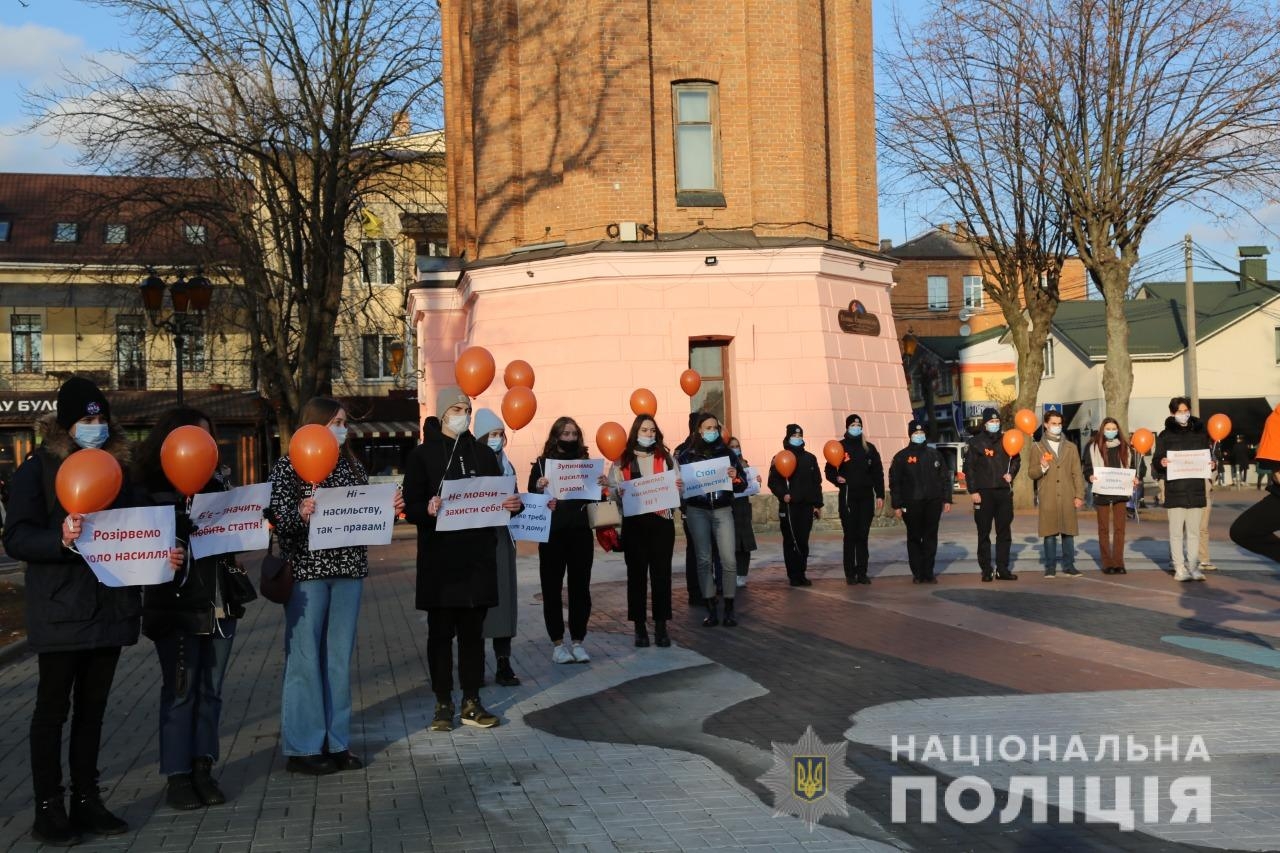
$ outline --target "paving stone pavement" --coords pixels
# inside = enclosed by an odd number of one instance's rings
[[[425,677],[425,616],[412,608],[414,542],[406,538],[373,550],[355,661],[353,748],[367,759],[366,770],[315,779],[286,774],[277,738],[284,621],[279,607],[257,602],[239,628],[225,691],[219,776],[233,799],[223,807],[179,813],[164,807],[155,742],[158,672],[148,640],[123,654],[106,721],[102,761],[104,796],[135,828],[127,835],[86,844],[83,849],[108,851],[479,850],[1112,850],[1273,849],[1280,845],[1280,808],[1274,808],[1280,719],[1267,707],[1280,675],[1265,654],[1280,641],[1276,570],[1216,537],[1213,555],[1221,570],[1205,584],[1178,585],[1158,571],[1164,526],[1154,520],[1130,527],[1130,574],[1114,580],[1089,570],[1081,581],[1038,579],[1033,516],[1020,514],[1015,525],[1016,584],[978,583],[970,515],[959,505],[944,521],[938,587],[910,585],[900,529],[876,530],[872,542],[872,587],[848,587],[841,581],[839,538],[815,538],[810,561],[814,587],[796,590],[785,585],[778,537],[763,535],[748,588],[740,595],[741,628],[703,630],[677,579],[674,649],[634,649],[626,616],[622,557],[596,552],[589,665],[554,666],[542,626],[536,554],[520,555],[520,629],[513,656],[521,688],[485,687],[485,704],[504,721],[499,729],[427,733],[433,702]],[[973,734],[1066,736],[1084,734],[1209,734],[1215,795],[1213,824],[1139,826],[1131,833],[1077,815],[1064,824],[987,820],[968,826],[942,815],[936,824],[891,820],[890,789],[894,775],[932,773],[942,789],[957,775],[980,775],[996,789],[1003,809],[1013,773],[1060,773],[1063,767],[998,761],[976,768],[957,762],[894,762],[887,748],[890,734]],[[795,742],[810,724],[824,743],[849,742],[848,765],[860,778],[845,798],[849,815],[825,818],[812,832],[793,816],[774,817],[773,795],[758,779],[772,765],[771,745]],[[35,661],[28,655],[0,669],[0,850],[33,851],[26,730],[34,697]],[[1088,765],[1111,782],[1125,767]],[[1235,508],[1218,506],[1214,523],[1224,528]],[[1087,534],[1078,540],[1084,554],[1097,552]]]

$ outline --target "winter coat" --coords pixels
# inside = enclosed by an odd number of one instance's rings
[[[142,633],[150,639],[157,640],[176,632],[197,635],[209,635],[217,632],[215,618],[238,619],[245,615],[244,603],[230,577],[232,571],[238,571],[234,554],[219,554],[196,559],[189,556],[186,564],[169,583],[143,587]],[[147,503],[157,506],[174,506],[178,511],[176,517],[176,535],[179,540],[189,543],[194,522],[183,511],[187,498],[170,489],[146,492]],[[201,489],[202,493],[227,491],[225,485],[215,477]]]
[[[496,553],[498,534],[508,535],[505,529],[489,527],[452,531],[436,531],[436,518],[428,514],[428,503],[440,492],[442,481],[485,476],[501,476],[503,470],[492,450],[466,431],[454,439],[443,434],[433,423],[425,430],[422,443],[411,454],[406,466],[403,488],[406,520],[418,526],[416,606],[420,611],[441,608],[491,608],[499,604]]]
[[[784,495],[791,494],[790,506],[814,508],[823,506],[822,487],[822,477],[816,457],[805,449],[784,446],[795,455],[797,462],[796,468],[789,479],[784,478],[771,463],[767,483],[768,487],[782,505]],[[780,511],[785,512],[786,506],[780,506]]]
[[[1200,478],[1167,480],[1167,471],[1161,463],[1170,451],[1211,450],[1211,440],[1202,421],[1195,417],[1190,418],[1187,425],[1182,428],[1172,416],[1166,419],[1164,430],[1158,435],[1153,453],[1152,471],[1157,480],[1165,480],[1165,498],[1164,505],[1168,508],[1203,508],[1207,505],[1206,492],[1207,480]]]
[[[1087,483],[1093,474],[1095,468],[1103,467],[1116,468],[1129,468],[1135,470],[1135,477],[1140,477],[1141,460],[1131,448],[1123,448],[1119,445],[1106,448],[1105,457],[1099,451],[1096,444],[1091,441],[1082,461],[1084,477]],[[1099,494],[1095,491],[1093,495],[1094,506],[1108,506],[1118,503],[1127,503],[1131,497],[1115,495]],[[1128,450],[1123,455],[1121,450]]]
[[[337,578],[363,579],[368,573],[367,546],[362,545],[311,551],[308,546],[309,522],[302,519],[297,508],[310,487],[300,479],[287,455],[277,459],[270,476],[272,488],[271,499],[266,515],[275,526],[284,558],[290,561],[295,581]],[[344,452],[339,454],[335,469],[317,487],[326,488],[345,486],[367,485],[368,477],[363,468]]]
[[[967,492],[971,494],[984,490],[1010,490],[1012,478],[1016,477],[1020,469],[1020,456],[1010,457],[1004,449],[1002,435],[998,433],[992,434],[984,430],[971,436],[967,443],[967,452],[964,463]],[[1003,478],[1005,474],[1010,475],[1010,482],[1006,482]]]
[[[891,503],[894,509],[904,509],[912,502],[927,500],[940,500],[948,504],[952,502],[950,467],[940,451],[926,444],[910,444],[895,455],[891,461],[889,475]]]
[[[1058,535],[1078,536],[1079,528],[1075,500],[1083,501],[1085,493],[1084,479],[1079,451],[1073,442],[1062,438],[1055,453],[1050,441],[1043,439],[1033,444],[1030,471],[1031,479],[1038,482],[1039,535],[1043,537]]]
[[[753,512],[751,498],[738,495],[735,499],[733,505],[733,513],[735,528],[735,552],[749,552],[757,550],[758,545],[754,535],[753,524]],[[744,458],[740,457],[740,462],[744,470],[750,467],[749,462]]]
[[[676,449],[676,460],[680,466],[717,458],[728,457],[735,476],[732,481],[732,490],[721,490],[708,495],[702,495],[686,499],[685,506],[703,509],[715,509],[733,506],[735,493],[746,491],[746,482],[741,457],[727,446],[722,438],[718,438],[715,442],[709,443],[696,436],[694,440],[688,441]]]
[[[853,502],[872,497],[883,500],[885,496],[884,471],[880,454],[874,444],[867,443],[864,449],[863,440],[846,435],[840,442],[844,450],[844,458],[838,468],[829,463],[825,465],[824,472],[827,480],[839,489],[839,512],[842,517],[850,515]],[[842,484],[837,480],[842,476],[846,482]]]
[[[109,587],[101,584],[80,555],[62,546],[62,527],[67,513],[58,500],[54,488],[57,472],[65,458],[80,449],[51,412],[36,423],[36,433],[43,441],[15,472],[9,484],[9,501],[3,539],[6,554],[27,564],[24,577],[28,647],[38,653],[117,647],[136,644],[140,631],[141,597],[140,587]],[[112,422],[104,450],[111,454],[126,472],[126,480],[111,508],[129,507],[138,503],[127,476],[130,458],[130,443],[122,431]]]

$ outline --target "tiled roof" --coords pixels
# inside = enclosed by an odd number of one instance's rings
[[[930,229],[928,232],[886,252],[888,256],[899,260],[914,259],[977,259],[982,256],[974,240],[958,237],[955,233],[938,229]]]
[[[945,361],[954,361],[958,359],[960,350],[978,343],[1002,336],[1007,330],[1007,326],[1001,325],[967,336],[921,336],[917,337],[918,342]]]

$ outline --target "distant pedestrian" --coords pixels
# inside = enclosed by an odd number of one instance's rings
[[[1063,437],[1063,417],[1061,411],[1047,411],[1044,417],[1042,438],[1033,445],[1033,460],[1030,473],[1032,480],[1037,482],[1039,533],[1042,538],[1042,559],[1045,578],[1055,578],[1060,552],[1064,575],[1077,578],[1082,574],[1076,569],[1074,537],[1079,533],[1077,512],[1084,504],[1085,485],[1079,452],[1074,444]]]
[[[702,623],[704,627],[724,626],[733,627],[738,624],[735,611],[736,567],[726,559],[735,549],[735,531],[733,509],[735,494],[746,489],[739,458],[723,440],[720,421],[713,413],[701,412],[693,420],[696,429],[685,439],[676,460],[681,465],[727,459],[732,488],[686,498],[683,511],[687,521],[689,534],[695,547],[702,597],[707,614]],[[723,566],[722,596],[724,600],[724,621],[720,620],[714,573],[714,554],[713,545],[726,560]]]
[[[1268,479],[1267,492],[1262,499],[1239,515],[1230,528],[1230,539],[1241,547],[1280,564],[1280,539],[1276,535],[1280,528],[1280,476],[1272,475]],[[1280,404],[1267,419],[1256,457],[1258,467],[1273,471],[1280,469]]]
[[[1141,482],[1136,465],[1141,459],[1123,434],[1116,418],[1105,417],[1100,430],[1089,443],[1083,462],[1083,472],[1087,481],[1096,481],[1095,471],[1100,468],[1135,469],[1131,496],[1094,493],[1094,507],[1097,520],[1101,568],[1103,574],[1125,574],[1124,553],[1126,534],[1127,505],[1136,494]]]
[[[1179,581],[1203,581],[1205,577],[1199,567],[1200,552],[1199,543],[1202,516],[1205,510],[1208,479],[1201,477],[1168,479],[1167,470],[1169,464],[1168,453],[1174,451],[1210,451],[1211,441],[1203,423],[1190,413],[1190,400],[1185,397],[1174,397],[1169,404],[1170,417],[1166,420],[1165,428],[1157,438],[1153,456],[1153,470],[1156,477],[1164,483],[1165,505],[1168,515],[1170,553],[1175,579]]]
[[[1251,449],[1244,435],[1236,435],[1235,443],[1232,449],[1232,475],[1233,483],[1237,489],[1246,484],[1248,479],[1248,469],[1252,459]]]
[[[822,516],[822,476],[815,456],[804,449],[804,433],[799,424],[788,424],[783,441],[783,448],[793,453],[796,459],[796,468],[789,478],[785,478],[771,465],[767,483],[770,490],[779,501],[779,518],[783,542],[784,559],[790,586],[810,586],[811,582],[807,577],[807,564],[810,534],[814,521]]]
[[[908,425],[909,444],[893,457],[889,470],[890,496],[896,517],[902,520],[906,526],[908,560],[914,583],[936,584],[935,569],[939,525],[942,512],[950,512],[952,505],[951,474],[949,465],[938,450],[926,444],[925,425],[913,419]]]
[[[989,582],[994,578],[1001,580],[1017,580],[1017,575],[1010,571],[1013,507],[1011,484],[1020,469],[1020,456],[1010,456],[1003,447],[999,411],[989,406],[982,412],[982,431],[969,438],[965,460],[966,486],[972,500],[978,536],[977,553],[982,581]],[[996,552],[993,566],[990,537],[993,524],[996,532]]]
[[[868,584],[869,542],[870,529],[876,513],[883,508],[885,494],[883,462],[875,445],[867,441],[861,416],[857,414],[849,414],[846,418],[846,431],[840,442],[844,452],[843,460],[838,467],[827,462],[824,471],[826,479],[838,488],[838,510],[843,532],[843,568],[847,584]]]

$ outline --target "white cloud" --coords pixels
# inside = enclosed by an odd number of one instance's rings
[[[55,28],[30,23],[17,26],[11,26],[0,23],[0,75],[44,76],[56,72],[64,65],[76,64],[87,51],[85,42],[81,37]]]
[[[0,126],[0,172],[65,173],[79,171],[74,162],[78,155],[76,148],[67,142],[62,142],[51,136],[41,134],[21,133],[13,126],[6,127]]]

